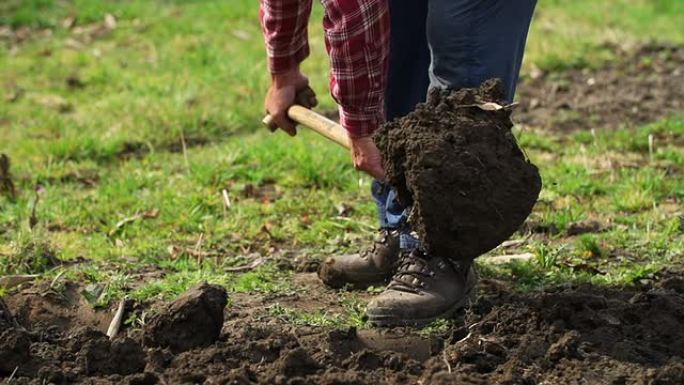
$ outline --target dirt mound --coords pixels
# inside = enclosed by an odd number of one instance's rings
[[[50,282],[35,285],[29,290],[25,290],[6,298],[6,304],[11,310],[17,322],[26,326],[29,331],[40,330],[48,332],[52,335],[62,334],[75,328],[85,326],[104,331],[112,320],[112,314],[95,311],[91,303],[82,295],[80,286],[73,283],[66,283],[63,289],[57,290],[50,287]]]
[[[409,329],[336,330],[291,325],[251,305],[232,305],[219,339],[205,347],[174,354],[169,348],[145,347],[140,330],[125,330],[112,342],[100,332],[89,328],[77,328],[61,335],[44,333],[46,326],[26,325],[6,329],[0,333],[0,378],[7,377],[18,367],[13,384],[65,383],[129,384],[186,383],[237,384],[428,384],[566,384],[570,383],[613,384],[684,384],[684,281],[680,272],[660,279],[652,288],[618,290],[590,287],[556,288],[534,293],[510,293],[506,283],[490,280],[481,282],[479,297],[466,317],[465,326],[456,325],[445,333],[426,338]]]
[[[219,286],[205,283],[187,291],[183,295],[160,311],[151,321],[145,329],[145,343],[150,346],[168,347],[172,351],[177,353],[199,347],[208,346],[217,340],[220,334],[224,319],[223,311],[227,303],[227,294],[225,289]]]
[[[527,125],[558,130],[571,130],[601,128],[616,128],[653,122],[673,114],[681,114],[684,108],[684,47],[650,44],[635,49],[625,50],[615,47],[611,47],[619,59],[597,69],[571,69],[566,71],[543,73],[536,73],[533,79],[524,79],[519,88],[517,97],[521,102],[521,107],[515,114],[516,121]]]
[[[400,201],[412,205],[409,221],[429,253],[462,260],[474,258],[494,248],[513,234],[529,215],[541,189],[541,179],[536,167],[526,159],[511,132],[510,110],[485,110],[488,105],[504,103],[500,80],[488,80],[478,89],[463,89],[456,91],[432,91],[426,103],[418,105],[415,111],[405,117],[386,124],[375,134],[375,141],[383,156],[388,182],[397,189]]]
[[[656,288],[643,292],[604,290],[585,287],[574,290],[553,291],[528,295],[491,294],[478,300],[468,321],[469,327],[455,332],[456,340],[447,346],[445,354],[452,366],[451,373],[444,373],[444,363],[434,359],[425,365],[434,373],[426,375],[434,383],[452,383],[456,378],[467,384],[486,383],[517,384],[542,382],[549,384],[579,383],[642,384],[684,384],[684,298],[681,292]]]
[[[142,372],[146,365],[146,356],[140,344],[130,338],[123,338],[110,341],[108,337],[102,333],[91,329],[83,329],[70,338],[67,347],[68,350],[76,354],[76,362],[86,375],[99,374],[119,374],[124,375]]]

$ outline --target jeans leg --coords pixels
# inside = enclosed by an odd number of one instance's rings
[[[388,197],[390,189],[389,186],[377,180],[373,180],[371,187],[371,194],[376,204],[378,212],[378,217],[381,229],[396,229],[398,226],[391,226],[387,218],[387,209],[386,211]]]
[[[407,218],[408,210],[398,202],[396,191],[388,185],[378,181],[374,180],[371,185],[371,193],[378,208],[380,227],[387,229],[405,229],[407,225]]]
[[[404,116],[413,110],[418,103],[425,101],[426,94],[430,83],[428,73],[430,62],[430,54],[425,33],[427,13],[427,2],[418,0],[389,0],[391,27],[388,80],[385,97],[387,121]]]
[[[387,121],[404,116],[413,110],[416,104],[424,101],[430,83],[428,73],[430,62],[430,55],[425,34],[427,11],[427,3],[423,1],[389,0],[391,24],[390,49],[388,81],[385,99],[385,107]],[[381,228],[400,229],[406,233],[406,209],[395,200],[396,194],[390,187],[378,181],[374,181],[371,187],[371,191],[378,208],[379,219]]]
[[[537,0],[429,0],[427,23],[427,36],[432,58],[430,69],[431,87],[456,89],[466,87],[476,87],[489,78],[500,78],[503,82],[507,99],[510,103],[514,97],[530,23]]]

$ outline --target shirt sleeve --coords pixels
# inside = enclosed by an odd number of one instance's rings
[[[260,17],[262,29],[265,39],[270,73],[276,74],[285,72],[299,65],[309,55],[308,34],[308,26],[312,5],[312,0],[260,0]]]
[[[351,137],[361,137],[370,135],[384,120],[384,97],[388,60],[390,26],[388,0],[322,0],[326,9],[324,23],[326,35],[326,47],[330,56],[331,68],[330,86],[332,95],[339,105],[341,123],[347,130]]]

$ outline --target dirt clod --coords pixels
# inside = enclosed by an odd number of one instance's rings
[[[26,332],[18,328],[10,328],[0,332],[0,375],[9,375],[19,366],[28,360],[30,356],[30,338]]]
[[[541,179],[536,167],[526,159],[511,131],[510,110],[487,110],[478,107],[489,103],[504,104],[500,80],[488,80],[478,88],[449,91],[434,90],[430,95],[427,103],[420,104],[415,111],[405,117],[386,124],[375,134],[375,141],[382,154],[388,182],[397,189],[400,202],[412,205],[409,221],[429,253],[461,260],[474,258],[494,248],[515,232],[532,210],[541,188]]]
[[[287,376],[303,375],[315,373],[322,366],[313,359],[306,350],[299,348],[286,353],[279,362],[279,368],[281,373]]]
[[[220,334],[224,319],[223,311],[227,303],[227,294],[225,289],[219,286],[205,283],[189,290],[162,310],[150,323],[146,328],[144,340],[148,346],[155,346],[168,347],[174,352],[181,352],[200,347],[207,346],[216,341]]]
[[[1,297],[0,299],[0,330],[4,330],[10,326],[14,325],[16,321],[15,321],[13,316],[11,312]]]
[[[142,372],[146,364],[146,356],[141,346],[133,340],[129,338],[118,339],[114,341],[110,341],[106,335],[100,332],[89,329],[85,329],[77,332],[72,338],[71,345],[80,347],[76,356],[76,362],[79,363],[85,373],[90,374],[116,374],[127,375]]]

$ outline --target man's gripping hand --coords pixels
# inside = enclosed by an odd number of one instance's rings
[[[385,177],[385,173],[382,164],[382,157],[371,136],[365,136],[367,137],[351,138],[351,150],[353,163],[356,169],[365,172],[380,181],[384,181]]]
[[[273,74],[271,85],[267,93],[265,101],[265,111],[273,117],[271,129],[280,128],[292,136],[296,135],[296,123],[288,117],[287,112],[292,105],[298,104],[308,108],[313,108],[317,103],[316,96],[313,90],[309,86],[308,78],[301,73],[298,68],[283,73]]]

